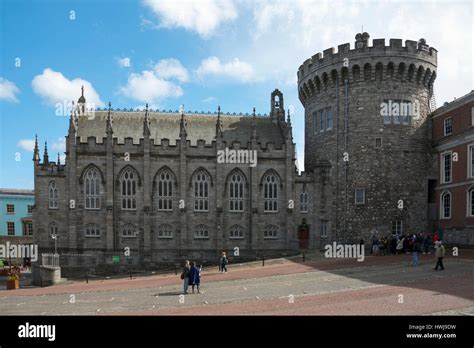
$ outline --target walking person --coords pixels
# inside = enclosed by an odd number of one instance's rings
[[[439,266],[441,270],[444,270],[443,259],[445,255],[445,248],[443,244],[442,246],[442,242],[441,240],[437,240],[435,244],[435,255],[437,259],[436,267],[433,269],[437,271],[438,269]]]
[[[184,281],[183,286],[184,290],[183,292],[184,294],[188,294],[188,290],[189,282],[190,279],[189,276],[191,268],[189,260],[186,260],[185,263],[182,274],[181,275],[181,279]]]
[[[194,293],[194,287],[197,286],[197,292],[200,293],[200,281],[201,275],[202,265],[198,268],[193,261],[192,263],[191,261],[190,275],[189,273],[190,284],[188,284],[192,286],[192,293]]]
[[[420,251],[420,247],[415,235],[413,237],[412,256],[412,263],[413,267],[416,267],[418,264],[418,252]]]
[[[397,243],[396,250],[397,254],[400,255],[402,253],[404,238],[400,238]]]
[[[227,273],[227,269],[226,264],[227,266],[228,260],[226,254],[226,252],[222,252],[222,255],[220,260],[220,264],[221,272],[223,272]]]

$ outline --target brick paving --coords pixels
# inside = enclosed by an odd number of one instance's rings
[[[234,314],[255,315],[262,314],[295,315],[368,314],[372,315],[409,314],[449,314],[472,315],[474,306],[473,260],[469,257],[459,258],[447,258],[445,271],[433,271],[434,262],[433,255],[421,255],[420,267],[414,268],[409,266],[410,256],[367,257],[363,263],[352,260],[330,260],[308,255],[313,259],[302,264],[301,259],[267,261],[264,267],[258,262],[242,265],[231,265],[227,274],[221,274],[214,268],[204,270],[202,280],[203,294],[191,294],[181,297],[182,281],[175,274],[150,276],[131,279],[120,279],[86,282],[67,282],[53,287],[22,289],[11,291],[0,291],[0,312],[4,315],[71,315],[205,315]],[[404,300],[400,304],[400,294]],[[70,302],[74,296],[75,303]]]

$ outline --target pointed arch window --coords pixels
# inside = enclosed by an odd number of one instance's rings
[[[57,237],[58,233],[58,226],[55,222],[51,222],[53,223],[50,223],[48,228],[49,232],[50,237],[51,236],[56,235]]]
[[[309,212],[308,211],[308,195],[306,187],[306,185],[303,185],[300,195],[300,212],[305,213]]]
[[[278,212],[278,189],[279,179],[274,173],[270,173],[265,176],[263,181],[264,189],[264,212]]]
[[[244,178],[239,172],[235,172],[231,174],[229,182],[229,210],[232,212],[244,212]]]
[[[229,239],[244,239],[244,229],[242,226],[238,225],[234,225],[230,227],[229,234]]]
[[[274,225],[267,225],[264,230],[264,239],[278,239],[278,227]]]
[[[195,174],[193,179],[194,197],[194,211],[209,211],[209,183],[210,179],[208,174],[202,170]]]
[[[209,239],[209,230],[208,226],[201,224],[197,226],[196,227],[194,231],[194,238],[197,239]]]
[[[122,237],[129,238],[137,237],[138,234],[136,226],[130,223],[129,223],[122,225]]]
[[[48,187],[49,193],[49,208],[52,209],[58,209],[58,191],[56,183],[53,181],[49,183],[49,189]]]
[[[162,225],[158,226],[158,238],[163,239],[172,239],[173,237],[173,229],[171,225],[167,224],[160,224]]]
[[[128,168],[122,173],[120,185],[121,189],[121,206],[122,210],[136,210],[136,202],[137,180],[137,174],[132,168]]]
[[[157,211],[171,211],[173,208],[173,185],[174,183],[172,174],[167,170],[162,170],[158,177],[157,189],[156,193],[157,197]]]
[[[84,179],[85,204],[85,209],[100,209],[100,176],[96,168],[89,168],[85,174]]]

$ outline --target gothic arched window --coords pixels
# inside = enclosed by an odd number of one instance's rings
[[[238,225],[234,225],[230,227],[229,234],[229,239],[243,239],[244,237],[244,229],[242,226]]]
[[[173,207],[172,203],[173,191],[173,176],[168,170],[164,170],[159,173],[158,178],[157,189],[156,193],[157,197],[157,210],[162,211],[170,211]]]
[[[49,189],[48,187],[49,193],[49,208],[52,209],[57,209],[58,207],[58,190],[55,182],[53,181],[49,183]]]
[[[195,174],[193,179],[194,197],[194,211],[209,211],[209,183],[210,179],[208,174],[204,170],[200,170]]]
[[[277,176],[273,173],[269,173],[263,178],[264,192],[264,212],[278,212],[278,188],[279,180]]]
[[[159,226],[158,227],[158,238],[170,239],[173,238],[173,229],[171,225],[167,224],[163,224]]]
[[[278,227],[274,225],[267,225],[264,230],[264,239],[278,239]]]
[[[137,175],[135,171],[131,168],[127,168],[122,174],[120,179],[121,195],[121,206],[122,210],[136,210],[136,202],[137,180]]]
[[[209,237],[209,230],[208,226],[200,224],[201,225],[196,226],[194,233],[194,238],[197,239],[208,239]]]
[[[232,212],[240,212],[244,211],[244,178],[239,172],[235,172],[231,174],[229,182],[229,210]]]
[[[137,230],[136,226],[130,223],[129,223],[122,225],[122,237],[128,237],[126,238],[136,237],[138,233],[137,234]]]
[[[95,168],[91,168],[87,170],[84,176],[84,182],[85,204],[85,209],[100,209],[100,176],[98,170]]]
[[[303,185],[300,195],[300,212],[304,212],[304,213],[308,212],[308,194],[306,190],[306,185]]]
[[[50,236],[57,235],[58,235],[58,225],[54,222],[53,222],[49,224],[48,231],[49,229],[49,234]]]

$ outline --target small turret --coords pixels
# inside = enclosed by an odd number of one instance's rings
[[[43,158],[43,165],[49,165],[49,159],[47,147],[47,143],[45,140],[45,146]]]
[[[223,126],[222,121],[220,116],[221,112],[221,109],[219,105],[218,107],[218,113],[216,123],[216,138],[222,138],[223,136]]]
[[[254,106],[253,110],[252,123],[252,129],[251,140],[255,140],[257,139],[256,124],[256,110]]]
[[[84,93],[84,86],[81,86],[81,97],[79,97],[78,102],[78,109],[80,114],[84,114],[85,112],[86,98],[85,100]]]
[[[107,118],[106,125],[106,131],[107,135],[112,134],[113,134],[113,119],[111,113],[111,102],[109,102],[109,106]]]
[[[186,138],[187,136],[187,123],[185,118],[184,109],[184,105],[181,110],[180,130],[180,138]]]
[[[147,137],[149,137],[151,133],[150,126],[150,121],[148,111],[148,103],[146,103],[145,118],[144,117],[143,131],[143,135]]]
[[[40,161],[39,150],[38,144],[38,141],[37,134],[35,136],[35,144],[34,151],[33,160],[37,165]]]

